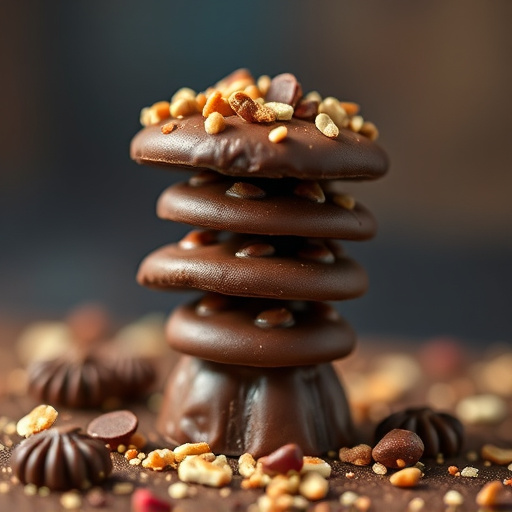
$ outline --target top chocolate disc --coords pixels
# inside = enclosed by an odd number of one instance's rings
[[[133,139],[131,145],[131,156],[137,163],[199,169],[211,169],[226,175],[274,178],[291,177],[303,179],[375,179],[386,173],[388,164],[386,154],[379,146],[363,135],[341,128],[338,137],[332,139],[322,134],[313,122],[296,118],[272,123],[250,123],[235,115],[224,118],[226,126],[223,132],[212,135],[205,131],[203,116],[199,113],[180,119],[171,119],[175,126],[171,133],[163,134],[161,128],[169,119],[143,129]],[[270,131],[280,125],[287,126],[288,135],[282,142],[274,143],[269,140]]]

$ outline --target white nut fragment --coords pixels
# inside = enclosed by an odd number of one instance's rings
[[[300,494],[306,498],[311,501],[316,501],[322,499],[327,495],[329,486],[328,481],[317,472],[308,472],[303,478],[300,484],[299,489]]]
[[[271,130],[268,136],[269,140],[274,143],[278,143],[282,141],[287,138],[288,131],[286,126],[280,126]]]
[[[324,113],[328,115],[336,125],[339,129],[340,128],[348,126],[349,120],[346,112],[337,99],[333,97],[326,97],[320,104],[318,110],[319,113]]]
[[[175,456],[176,462],[180,462],[190,455],[198,455],[206,453],[211,453],[210,446],[205,442],[201,442],[197,443],[186,443],[181,445],[177,447],[173,450]]]
[[[303,466],[301,470],[301,474],[307,473],[313,471],[318,473],[325,478],[329,478],[331,474],[332,470],[331,466],[327,462],[320,458],[316,457],[304,456],[303,459]]]
[[[186,87],[182,87],[174,93],[171,99],[171,103],[173,103],[178,100],[183,98],[187,99],[196,97],[196,93],[193,89]]]
[[[462,494],[455,490],[450,490],[444,495],[443,500],[444,504],[449,506],[456,507],[460,506],[464,503],[464,499],[462,495]]]
[[[230,483],[232,478],[231,472],[227,470],[225,466],[221,466],[204,460],[198,456],[188,456],[180,464],[178,468],[178,477],[184,482],[189,482],[201,484],[213,487],[221,487]]]
[[[220,133],[225,129],[226,124],[223,116],[218,112],[212,112],[206,119],[204,123],[205,130],[208,134],[212,135]]]
[[[189,497],[189,487],[186,483],[182,482],[177,482],[170,485],[168,489],[168,493],[171,498],[176,499],[183,499]]]
[[[330,138],[334,138],[338,137],[339,133],[339,129],[336,125],[328,115],[324,113],[321,113],[316,116],[315,121],[315,126],[320,130],[322,134]]]
[[[407,508],[407,512],[419,512],[423,510],[425,506],[425,502],[422,498],[418,497],[414,497],[409,503]]]
[[[385,475],[387,472],[387,468],[382,464],[378,462],[374,464],[373,464],[372,468],[373,472],[379,475]]]
[[[18,421],[15,429],[20,436],[29,437],[51,427],[58,417],[58,413],[52,406],[43,404],[36,407],[29,413]]]
[[[256,462],[253,456],[249,453],[244,453],[239,457],[238,462],[238,468],[239,474],[245,478],[248,478],[253,475],[256,469]]]
[[[356,493],[352,491],[347,491],[342,494],[341,495],[339,499],[341,505],[345,507],[351,507],[356,501],[359,497],[360,496]]]
[[[275,112],[277,121],[287,121],[292,119],[294,111],[294,109],[292,106],[285,103],[275,102],[269,102],[264,105],[271,109]]]
[[[479,470],[477,468],[469,466],[466,466],[461,472],[461,476],[464,477],[474,478],[478,477]]]

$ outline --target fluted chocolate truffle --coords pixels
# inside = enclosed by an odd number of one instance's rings
[[[102,440],[93,439],[81,433],[78,427],[70,426],[65,426],[50,429],[30,437],[19,444],[12,453],[11,464],[15,476],[24,484],[32,484],[38,487],[44,486],[56,491],[64,491],[72,489],[86,489],[103,481],[112,472],[112,464],[109,452]]]
[[[456,418],[448,413],[438,412],[426,407],[410,408],[395,413],[387,417],[377,426],[375,436],[376,442],[392,430],[397,428],[411,431],[416,433],[422,440],[424,444],[424,457],[435,457],[440,453],[447,457],[459,454],[463,445],[464,435],[463,427],[460,421]]]

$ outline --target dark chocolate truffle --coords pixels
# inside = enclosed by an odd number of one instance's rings
[[[35,362],[28,368],[29,392],[36,400],[53,405],[61,405],[74,408],[85,408],[101,406],[106,400],[114,396],[118,396],[118,385],[115,375],[104,361],[91,354],[82,354],[78,352],[73,352],[53,360]]]
[[[450,414],[441,412],[437,412],[427,407],[422,407],[418,408],[409,408],[395,413],[387,417],[377,426],[375,436],[376,442],[390,431],[397,428],[411,431],[416,433],[422,440],[424,444],[424,457],[435,457],[440,453],[447,457],[458,455],[460,452],[463,444],[464,436],[463,426],[459,420]]]
[[[23,440],[14,450],[12,454],[11,463],[15,476],[24,484],[33,484],[38,487],[45,486],[52,490],[63,491],[74,489],[86,489],[103,481],[112,472],[112,464],[109,452],[102,441],[93,439],[79,432],[79,427],[65,426],[50,429]]]

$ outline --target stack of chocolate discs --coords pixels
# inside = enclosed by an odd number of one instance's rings
[[[167,105],[162,101],[144,110],[141,118],[146,126],[132,140],[131,157],[139,163],[196,170],[187,183],[178,183],[163,191],[157,209],[159,217],[196,227],[179,242],[156,250],[143,260],[137,278],[142,285],[165,290],[199,289],[207,294],[173,311],[166,326],[168,343],[184,356],[169,378],[157,427],[172,444],[207,441],[214,451],[237,456],[247,451],[258,458],[289,442],[298,443],[306,454],[318,455],[352,443],[352,424],[344,391],[330,362],[350,354],[356,338],[352,329],[327,302],[360,297],[368,287],[365,271],[344,253],[337,240],[363,240],[373,237],[376,227],[372,214],[349,196],[339,193],[341,179],[377,179],[387,171],[387,156],[373,141],[377,129],[358,115],[356,105],[312,94],[303,97],[300,85],[291,73],[255,81],[247,71],[239,70],[199,95],[188,89],[180,91]],[[282,136],[276,139],[268,135],[280,126]],[[218,129],[207,129],[214,116]]]

